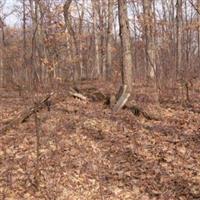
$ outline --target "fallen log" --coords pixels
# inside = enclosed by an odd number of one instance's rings
[[[107,96],[98,89],[93,87],[89,87],[91,88],[84,88],[80,90],[79,88],[78,94],[79,93],[80,93],[86,97],[90,100],[92,100],[94,102],[98,102],[105,101],[107,100]]]
[[[74,97],[77,98],[78,98],[85,101],[86,99],[87,101],[87,97],[86,97],[80,93],[76,92],[76,91],[71,89],[71,91],[69,91],[69,94]]]
[[[5,132],[12,128],[18,124],[26,122],[34,113],[38,112],[44,108],[45,107],[47,107],[49,111],[49,104],[48,102],[51,97],[53,94],[54,93],[49,93],[51,94],[48,94],[45,98],[40,101],[35,103],[34,106],[33,106],[29,108],[24,111],[23,111],[17,116],[10,120],[6,122],[6,126],[5,124],[4,126],[0,128],[0,135],[5,134]]]
[[[146,119],[149,120],[153,120],[157,121],[160,120],[158,117],[152,114],[148,113],[145,111],[140,107],[136,105],[130,106],[126,106],[126,104],[124,108],[130,110],[134,115],[140,117],[138,116],[142,116]]]

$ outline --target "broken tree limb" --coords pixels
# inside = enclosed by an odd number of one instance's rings
[[[69,91],[69,94],[74,97],[77,98],[78,98],[85,101],[86,99],[87,101],[87,97],[86,97],[80,93],[73,91]]]
[[[124,106],[127,102],[130,96],[130,93],[127,93],[127,86],[125,85],[121,87],[119,91],[116,104],[113,106],[113,111],[116,112],[117,112],[124,107]]]
[[[88,100],[93,100],[91,101],[97,102],[106,101],[108,97],[102,92],[98,89],[94,87],[90,87],[88,88],[84,88],[78,91],[76,89],[75,93],[76,92],[83,95],[83,96],[87,97]],[[75,89],[74,86],[73,89]],[[74,90],[73,91],[74,93]]]
[[[117,112],[124,107],[124,106],[128,100],[130,96],[130,93],[124,93],[126,94],[122,95],[114,106],[113,109],[114,112]]]
[[[155,116],[153,115],[148,113],[145,111],[140,107],[134,104],[130,106],[129,104],[128,106],[128,102],[130,95],[131,94],[127,92],[127,86],[125,85],[123,86],[121,86],[119,91],[116,97],[117,100],[116,105],[115,103],[113,107],[111,104],[111,107],[114,112],[118,112],[120,109],[124,108],[129,110],[136,116],[142,116],[148,120],[160,120]]]
[[[49,93],[51,94],[48,94],[45,98],[40,101],[35,103],[34,106],[33,106],[29,108],[24,111],[23,111],[17,116],[10,120],[11,121],[6,122],[6,126],[5,124],[4,126],[0,128],[0,135],[5,134],[6,131],[12,128],[16,125],[22,123],[23,123],[29,118],[36,112],[40,111],[41,110],[48,105],[47,104],[48,101],[54,93]]]
[[[113,107],[113,111],[116,112],[117,112],[124,107],[124,106],[127,102],[130,96],[130,93],[127,93],[127,85],[123,85],[123,87],[122,85],[117,95],[117,99],[116,97],[117,101],[116,103]]]
[[[152,114],[148,113],[142,108],[137,105],[134,105],[130,106],[125,106],[125,109],[127,109],[131,111],[135,116],[142,116],[146,119],[149,120],[153,120],[157,121],[160,120],[159,117],[156,116]]]
[[[128,100],[130,96],[130,93],[124,93],[126,94],[122,95],[114,106],[113,109],[114,112],[117,112],[124,107],[124,106]]]

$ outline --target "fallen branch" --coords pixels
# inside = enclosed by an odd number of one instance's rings
[[[87,98],[89,100],[93,100],[91,101],[98,102],[105,101],[107,100],[107,96],[101,92],[101,91],[96,88],[93,87],[80,89],[81,88],[73,87],[70,91],[74,93],[78,93],[79,96],[80,94]]]
[[[79,93],[75,90],[72,88],[70,92],[69,90],[69,94],[74,97],[77,98],[78,98],[85,101],[86,99],[87,101],[87,97],[86,97],[80,93]]]
[[[127,85],[125,85],[121,87],[117,95],[116,96],[117,101],[113,106],[113,103],[110,98],[110,106],[114,112],[118,112],[119,110],[124,108],[129,110],[136,116],[142,116],[148,120],[160,120],[155,116],[153,115],[148,113],[145,111],[140,107],[136,105],[131,105],[131,106],[127,103],[130,96],[130,93],[127,92]]]
[[[116,104],[113,106],[113,111],[116,112],[117,112],[124,107],[124,106],[127,102],[130,96],[130,93],[127,93],[127,86],[125,85],[124,84],[123,88],[121,88],[118,95],[119,97],[118,96]]]
[[[126,93],[122,95],[114,106],[113,109],[114,112],[117,112],[124,107],[124,106],[128,100],[130,96],[130,93]]]
[[[132,105],[134,106],[125,106],[125,109],[127,109],[131,111],[135,116],[143,116],[145,119],[150,120],[154,120],[158,121],[159,119],[158,117],[153,115],[153,114],[148,113],[145,111],[140,107],[136,105]]]
[[[48,94],[45,98],[38,102],[33,106],[20,113],[17,117],[15,117],[11,120],[6,123],[6,125],[5,125],[1,128],[0,129],[0,134],[5,134],[6,131],[12,128],[16,125],[22,123],[23,123],[35,113],[41,110],[45,107],[49,105],[48,101],[51,97],[53,94],[54,93],[49,93],[51,94]]]

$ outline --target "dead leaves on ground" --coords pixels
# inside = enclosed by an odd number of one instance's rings
[[[81,199],[89,200],[104,199],[115,200],[119,199],[136,200],[170,199],[191,200],[200,198],[200,130],[200,125],[199,114],[186,110],[163,108],[156,109],[152,105],[151,111],[163,118],[158,121],[150,121],[143,118],[135,118],[128,110],[123,110],[116,114],[114,114],[104,105],[100,102],[91,103],[82,101],[68,96],[64,101],[59,101],[54,105],[50,114],[44,110],[38,114],[41,122],[40,141],[40,154],[38,162],[39,174],[36,181],[36,168],[37,164],[36,153],[36,148],[35,127],[33,119],[15,129],[10,130],[7,135],[1,137],[0,146],[0,197],[8,199],[49,199],[70,200]],[[5,101],[3,107],[0,108],[3,112],[3,117],[12,115],[10,108],[4,109],[7,105]]]

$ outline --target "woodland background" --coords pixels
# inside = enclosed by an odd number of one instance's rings
[[[117,5],[117,1],[72,1],[64,19],[63,1],[52,1],[19,1],[14,11],[19,19],[18,26],[12,28],[2,22],[7,15],[1,16],[2,21],[1,30],[1,76],[0,81],[1,87],[8,85],[13,85],[21,87],[41,87],[54,86],[65,83],[68,81],[99,78],[110,80],[120,81],[119,77],[121,62],[120,58],[121,53]],[[130,30],[130,38],[133,67],[133,77],[134,83],[147,83],[152,80],[156,82],[158,89],[175,87],[175,82],[193,82],[198,77],[199,71],[200,42],[199,23],[199,2],[190,0],[180,1],[163,1],[159,0],[153,1],[141,1],[127,1],[128,7],[128,14]],[[2,0],[1,5],[2,10],[4,5]]]

